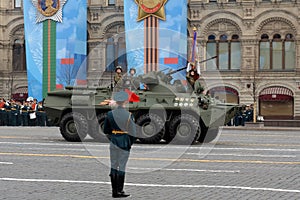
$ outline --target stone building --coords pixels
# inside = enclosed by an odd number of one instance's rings
[[[299,0],[188,0],[188,25],[189,43],[191,43],[193,34],[193,28],[196,27],[198,32],[198,59],[202,60],[218,54],[215,62],[209,61],[201,65],[203,82],[212,82],[206,86],[212,93],[225,101],[249,104],[256,102],[258,113],[266,118],[300,119],[300,46],[299,42],[300,10]],[[125,51],[125,45],[123,8],[123,0],[88,0],[88,83],[95,86],[105,80],[98,80],[101,75],[106,73],[116,65],[126,62],[126,58],[122,57]],[[19,98],[26,95],[27,87],[24,40],[24,26],[22,4],[22,0],[0,1],[0,75],[0,96],[7,98],[13,96]]]

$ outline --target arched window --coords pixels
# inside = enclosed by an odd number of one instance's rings
[[[207,51],[207,58],[217,55],[218,56],[216,60],[217,61],[210,61],[206,62],[207,70],[214,70],[218,69],[223,71],[230,70],[239,70],[241,66],[241,47],[238,34],[232,35],[231,39],[225,34],[221,34],[218,41],[214,35],[208,35],[207,47],[206,49]]]
[[[218,69],[221,70],[225,70],[229,69],[229,46],[228,39],[227,35],[224,35],[224,34],[220,36],[218,46],[217,45],[218,53]]]
[[[260,69],[270,69],[270,47],[269,36],[267,34],[263,34],[261,37],[260,46]]]
[[[276,71],[287,70],[293,70],[295,67],[295,45],[294,38],[292,34],[287,34],[283,37],[279,34],[273,34],[272,39],[268,39],[270,38],[267,34],[263,34],[261,37],[260,44],[260,70],[272,70]]]
[[[215,56],[217,51],[216,38],[214,35],[210,35],[208,36],[207,47],[207,58],[209,58]],[[207,61],[206,65],[207,70],[216,70],[217,68],[216,61],[215,63],[216,59],[213,60],[211,60]]]
[[[287,70],[293,70],[295,67],[296,48],[295,45],[294,38],[292,34],[288,34],[285,36],[284,45],[284,68]]]
[[[239,70],[241,67],[241,44],[239,40],[239,36],[237,35],[233,35],[231,39],[230,48],[230,69],[235,70]]]
[[[117,43],[115,43],[113,38],[109,38],[107,41],[106,48],[106,71],[114,71],[116,66],[122,66],[124,72],[127,71],[126,46],[125,42],[125,38],[121,37],[120,36]]]
[[[119,38],[118,42],[117,46],[118,44],[117,53],[118,57],[117,58],[117,65],[123,66],[122,67],[125,73],[126,70],[127,72],[127,66],[126,51],[125,38],[121,37],[122,38]]]
[[[26,62],[25,49],[24,42],[23,42],[20,40],[15,40],[13,46],[13,71],[25,71],[26,69]]]
[[[115,65],[114,60],[115,62],[115,47],[114,40],[113,38],[109,38],[107,41],[106,48],[106,71],[114,71]]]
[[[281,35],[277,34],[276,33],[273,37],[272,43],[271,48],[272,46],[272,69],[277,70],[281,70],[283,67],[283,62],[282,64],[283,58],[282,54],[283,52],[283,44],[281,39]]]

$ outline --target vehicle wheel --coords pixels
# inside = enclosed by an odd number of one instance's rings
[[[149,115],[149,113],[141,116],[137,119],[136,124],[138,125],[137,128],[137,136],[141,143],[154,144],[159,143],[163,137],[164,133],[164,121],[159,115],[151,113]]]
[[[201,134],[198,140],[201,143],[208,143],[212,141],[218,136],[219,128],[208,128],[210,129],[205,128],[205,131],[201,132]]]
[[[88,131],[87,119],[81,114],[80,113],[72,112],[70,113],[68,113],[62,117],[62,119],[60,123],[60,131],[62,135],[67,141],[76,142],[82,141],[87,135]]]
[[[91,137],[97,141],[102,142],[109,142],[109,140],[106,134],[104,134],[103,129],[105,119],[107,115],[107,113],[101,113],[101,114],[97,116],[97,121],[96,123],[94,119],[92,123],[91,124],[89,134]]]
[[[172,138],[172,142],[171,140],[170,143],[177,144],[189,145],[196,141],[199,137],[200,128],[199,121],[193,116],[189,114],[184,114],[177,116],[172,120],[171,119],[170,128],[170,138]]]

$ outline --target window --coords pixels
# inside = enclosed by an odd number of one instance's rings
[[[219,37],[219,40],[216,40],[216,36],[212,35],[208,36],[207,49],[206,47],[207,53],[207,58],[209,58],[216,55],[218,56],[216,60],[206,62],[207,70],[216,70],[216,69],[224,71],[227,70],[239,70],[241,66],[241,47],[238,35],[233,35],[229,40],[228,35],[224,34]]]
[[[230,47],[231,52],[230,57],[231,69],[234,70],[239,70],[241,67],[241,45],[239,41],[239,36],[237,35],[233,35],[231,40]]]
[[[219,40],[218,47],[218,65],[218,69],[221,70],[227,70],[229,67],[229,44],[227,40],[227,36],[225,35],[221,35]]]
[[[215,37],[214,35],[210,35],[208,38],[207,47],[207,58],[209,58],[215,56],[217,51]],[[206,66],[207,66],[207,70],[216,70],[217,68],[216,62],[214,62],[218,59],[215,59],[207,61]]]
[[[25,71],[26,69],[26,60],[24,44],[21,40],[15,40],[13,47],[13,71]]]
[[[284,66],[286,70],[293,70],[295,67],[295,58],[296,52],[295,42],[293,40],[293,35],[291,34],[287,34],[285,38],[284,45]]]
[[[114,5],[115,5],[115,0],[108,0],[108,4],[109,6]]]
[[[113,38],[109,38],[107,41],[106,48],[106,71],[114,71],[115,66],[114,62],[115,58],[114,60],[115,54],[115,47],[114,43]]]
[[[21,8],[22,0],[14,0],[14,4],[15,8]]]
[[[272,70],[276,71],[287,70],[293,70],[295,67],[295,45],[294,38],[292,34],[287,34],[284,38],[279,34],[274,34],[271,40],[267,34],[265,34],[261,36],[260,45],[260,70]]]
[[[116,66],[122,66],[123,72],[126,71],[127,71],[127,65],[126,50],[125,39],[122,37],[120,37],[117,43],[115,43],[113,38],[109,38],[107,41],[106,48],[106,71],[114,71]]]

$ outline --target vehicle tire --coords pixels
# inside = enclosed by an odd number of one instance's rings
[[[108,143],[109,141],[109,140],[106,134],[104,134],[103,129],[105,119],[107,115],[107,113],[102,113],[97,116],[97,121],[93,120],[93,122],[91,122],[89,133],[90,136],[97,141],[102,142]]]
[[[137,128],[137,137],[140,141],[141,143],[150,144],[156,144],[160,142],[163,137],[164,133],[164,121],[159,115],[152,113],[148,113],[143,115],[142,115],[137,119],[136,124],[138,125]]]
[[[183,114],[177,116],[173,119],[171,120],[169,128],[170,128],[170,137],[172,140],[171,139],[170,143],[175,144],[185,145],[189,145],[195,142],[199,137],[200,132],[200,128],[199,121],[193,116],[189,114]]]
[[[80,113],[75,112],[71,112],[64,115],[60,123],[60,131],[65,140],[72,142],[79,142],[83,140],[87,135],[88,131],[88,126],[87,119]]]
[[[200,136],[198,140],[201,143],[207,143],[211,142],[217,137],[219,132],[219,128],[209,128],[209,130],[206,126],[203,131],[202,131]]]

